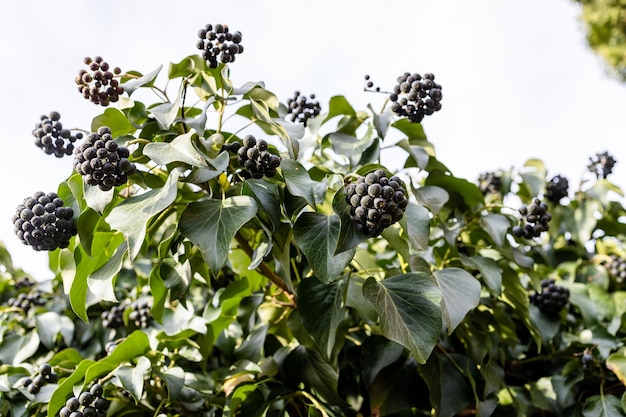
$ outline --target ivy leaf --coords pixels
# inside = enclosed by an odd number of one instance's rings
[[[37,332],[29,332],[24,335],[16,334],[11,334],[4,337],[0,346],[0,359],[2,363],[18,365],[28,359],[35,354],[39,347],[40,343],[40,339]]]
[[[165,382],[165,386],[167,387],[168,399],[175,400],[179,398],[182,389],[185,381],[185,374],[184,369],[178,366],[173,366],[175,367],[167,368],[164,373],[160,370],[154,370]]]
[[[182,214],[180,221],[180,229],[182,234],[198,246],[211,271],[216,274],[225,262],[230,248],[230,244],[238,230],[257,214],[257,205],[255,200],[248,196],[233,196],[223,200],[209,199],[189,204]]]
[[[449,199],[449,195],[446,190],[440,187],[436,186],[423,186],[413,191],[418,202],[429,209],[435,214],[442,208]]]
[[[84,198],[86,203],[88,207],[101,214],[112,200],[114,195],[115,189],[113,188],[107,191],[103,191],[97,186],[93,186],[84,184]]]
[[[302,345],[299,345],[288,354],[283,363],[283,367],[287,375],[287,380],[294,388],[302,383],[306,386],[315,389],[327,402],[337,405],[345,403],[337,393],[338,379],[339,377],[336,369],[323,359],[319,353]]]
[[[97,116],[92,120],[91,129],[95,133],[100,126],[108,126],[111,130],[111,134],[113,138],[133,133],[136,129],[122,112],[116,108],[112,107],[108,107],[102,114]]]
[[[258,204],[259,208],[259,215],[267,217],[267,218],[275,230],[280,226],[281,214],[281,203],[279,189],[277,185],[263,180],[249,179],[244,182],[243,189],[244,194],[254,197]]]
[[[329,120],[339,115],[343,115],[356,116],[356,112],[344,96],[332,96],[329,102],[329,111],[326,117],[322,123],[324,123]]]
[[[90,291],[97,297],[102,300],[116,302],[117,300],[114,290],[114,279],[122,268],[124,256],[128,250],[128,242],[123,242],[115,251],[107,263],[88,276],[87,280],[87,284]]]
[[[470,366],[468,357],[458,354],[451,353],[447,357],[440,354],[431,355],[427,363],[419,369],[421,375],[428,386],[430,401],[433,406],[437,411],[437,416],[443,416],[452,417],[474,400],[471,387],[467,377],[459,372],[459,368],[467,371]]]
[[[195,167],[206,167],[207,165],[203,155],[195,147],[191,140],[192,137],[196,132],[192,130],[187,133],[178,136],[171,142],[153,142],[149,143],[144,146],[143,153],[151,159],[157,164],[164,165],[174,162],[182,162]]]
[[[129,96],[136,90],[141,87],[146,86],[152,86],[156,78],[160,72],[163,65],[160,65],[159,67],[149,73],[143,75],[138,78],[134,78],[127,81],[121,84],[121,87],[127,92]]]
[[[198,184],[206,182],[218,176],[227,169],[229,162],[229,157],[228,152],[222,152],[213,159],[208,158],[204,159],[207,161],[210,168],[199,168],[191,172],[185,179],[186,181]]]
[[[354,249],[348,250],[335,255],[335,251],[337,246],[340,230],[340,221],[338,216],[334,214],[327,216],[321,213],[307,212],[301,215],[296,221],[293,228],[295,241],[302,250],[310,264],[317,278],[326,283],[331,282],[339,276],[352,259],[356,250]]]
[[[128,242],[130,259],[131,260],[135,259],[142,245],[146,232],[146,226],[151,217],[159,213],[169,206],[175,200],[177,193],[177,182],[183,168],[175,168],[170,174],[166,182],[162,188],[150,190],[144,193],[125,200],[117,206],[113,208],[106,219],[111,227],[123,233]]]
[[[143,393],[144,383],[144,379],[147,375],[151,365],[150,360],[144,356],[138,358],[137,365],[133,367],[127,366],[120,366],[113,374],[118,377],[123,388],[131,394],[137,404]]]
[[[369,237],[363,230],[363,228],[356,224],[353,220],[350,213],[350,208],[346,200],[346,192],[344,187],[342,187],[335,195],[332,203],[333,211],[339,215],[341,226],[339,237],[335,254],[349,250],[368,239]]]
[[[430,214],[427,209],[420,205],[410,202],[407,206],[404,214],[404,218],[401,220],[403,227],[407,232],[408,237],[412,247],[419,251],[426,249],[428,245],[430,230]]]
[[[292,195],[304,198],[311,207],[315,207],[316,203],[315,192],[317,184],[316,182],[312,180],[306,169],[299,163],[290,159],[286,159],[281,162],[281,170],[287,186],[287,188]]]
[[[511,226],[509,219],[505,216],[500,214],[495,214],[491,213],[481,217],[481,224],[482,228],[486,231],[493,240],[496,245],[500,247],[504,245],[506,233]]]
[[[65,405],[68,398],[73,395],[73,387],[81,381],[82,381],[86,371],[96,362],[90,359],[85,359],[80,362],[74,371],[67,377],[61,381],[52,395],[48,404],[47,417],[56,417],[61,408]]]
[[[160,104],[148,110],[148,112],[152,114],[157,121],[159,125],[162,129],[169,129],[178,114],[182,98],[182,94],[178,94],[174,102],[168,102]]]
[[[453,267],[434,271],[433,275],[440,290],[442,295],[442,312],[448,327],[448,334],[451,334],[464,318],[469,311],[477,306],[480,300],[480,294],[481,286],[478,280],[468,272],[462,269]]]
[[[366,386],[371,385],[382,370],[400,359],[404,351],[404,347],[397,343],[389,340],[381,336],[373,335],[365,339],[362,345],[360,362],[361,366],[361,370]]]
[[[495,260],[483,256],[477,255],[469,257],[461,254],[460,259],[464,266],[466,266],[477,269],[480,271],[483,280],[489,289],[491,289],[496,294],[500,294],[502,290],[502,270]]]
[[[35,317],[36,327],[42,344],[44,344],[51,351],[56,345],[57,337],[60,333],[63,336],[65,343],[69,345],[72,341],[75,328],[73,321],[69,317],[60,315],[52,310],[44,313],[39,314]]]
[[[607,358],[606,363],[607,368],[613,372],[624,385],[626,385],[626,349],[621,349],[617,352],[613,353]]]
[[[603,395],[595,395],[588,398],[585,402],[582,412],[584,417],[622,417],[624,413],[621,402],[616,396],[608,394]]]
[[[420,364],[425,363],[436,344],[439,337],[442,324],[442,314],[440,305],[442,294],[429,275],[422,273],[411,273],[389,277],[379,282],[373,277],[368,278],[363,285],[363,293],[368,302],[372,304],[379,314],[380,327],[386,337],[406,347],[415,357]]]
[[[398,142],[397,145],[398,146],[406,151],[415,162],[416,166],[421,169],[426,169],[428,165],[430,159],[430,155],[423,147],[415,145],[411,145],[408,140],[405,139]]]
[[[308,278],[301,281],[298,287],[298,307],[305,328],[312,336],[321,352],[327,359],[331,358],[333,350],[336,344],[336,337],[339,326],[346,314],[343,304],[343,295],[342,290],[343,286],[338,282],[326,284],[317,279],[312,278]]]
[[[432,186],[438,186],[446,190],[450,196],[450,200],[455,200],[457,204],[460,200],[464,201],[467,206],[474,207],[484,204],[484,198],[480,190],[477,185],[464,179],[455,177],[447,174],[439,170],[435,170],[430,172],[429,176],[425,179],[425,185]]]

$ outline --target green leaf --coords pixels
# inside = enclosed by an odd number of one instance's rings
[[[469,311],[476,307],[479,303],[481,286],[477,279],[463,269],[453,267],[434,271],[433,275],[440,290],[442,297],[441,304],[443,316],[447,324],[449,335],[459,325]]]
[[[420,251],[426,249],[428,245],[430,233],[430,214],[427,209],[420,205],[410,202],[405,209],[404,217],[401,221],[401,223],[406,230],[411,246],[416,250]]]
[[[180,221],[180,229],[182,234],[198,246],[211,271],[216,274],[225,262],[229,251],[231,242],[238,230],[255,216],[257,212],[257,205],[255,200],[248,196],[235,196],[221,200],[209,199],[189,204],[182,214]]]
[[[148,371],[151,366],[150,360],[143,356],[138,359],[137,363],[134,367],[126,366],[119,367],[113,374],[118,377],[123,388],[131,394],[135,400],[136,403],[138,403],[143,393],[144,383],[144,378],[148,375]]]
[[[299,163],[290,159],[286,159],[281,162],[281,170],[286,182],[287,188],[292,195],[304,198],[311,207],[315,207],[316,203],[316,188],[319,184],[312,180],[306,169]]]
[[[294,239],[303,252],[310,264],[317,278],[326,283],[331,282],[339,276],[352,259],[355,253],[355,249],[348,250],[335,255],[340,231],[340,221],[338,216],[333,214],[329,216],[319,213],[307,212],[300,215],[296,221],[293,228],[294,232]]]
[[[428,208],[433,214],[437,214],[437,213],[445,204],[449,200],[449,196],[446,190],[440,187],[434,186],[423,186],[418,188],[413,192],[418,202],[422,205]]]
[[[4,337],[0,346],[0,362],[7,364],[19,365],[34,355],[38,349],[40,344],[40,339],[37,332],[29,332],[23,335],[14,333]]]
[[[582,412],[584,417],[624,417],[624,411],[622,407],[621,402],[618,398],[613,395],[607,394],[602,395],[595,395],[590,397],[585,401]]]
[[[482,228],[486,231],[493,240],[496,245],[500,247],[504,245],[505,241],[505,237],[508,230],[511,226],[509,219],[505,216],[500,214],[495,214],[492,213],[482,216],[480,220]]]
[[[428,386],[430,401],[436,412],[435,416],[442,417],[451,417],[455,415],[469,404],[475,400],[472,392],[472,388],[468,380],[459,370],[459,368],[465,370],[470,366],[468,358],[459,354],[452,353],[446,356],[439,354],[432,355],[424,366],[419,369],[422,376]]]
[[[189,259],[182,263],[173,258],[160,259],[162,260],[158,266],[159,270],[159,274],[170,294],[170,301],[176,300],[184,296],[187,292],[191,283],[191,273],[192,275]]]
[[[607,368],[615,374],[622,384],[626,385],[626,349],[622,348],[617,352],[613,353],[607,358],[606,363]]]
[[[156,78],[162,69],[162,65],[159,65],[159,67],[147,74],[143,75],[138,78],[134,78],[127,81],[121,84],[121,87],[127,92],[129,96],[136,90],[141,87],[146,86],[152,86]]]
[[[143,153],[150,158],[157,164],[164,165],[174,162],[182,162],[195,167],[206,167],[207,165],[204,157],[196,148],[192,142],[192,137],[197,133],[192,130],[187,133],[178,136],[171,142],[153,142],[149,143],[144,146]]]
[[[339,115],[343,115],[356,116],[356,112],[344,96],[332,96],[329,102],[329,111],[326,117],[323,122],[324,123],[329,120]]]
[[[266,218],[276,231],[280,225],[281,217],[281,198],[278,186],[279,185],[262,180],[253,179],[249,179],[244,182],[243,193],[252,197],[257,201],[259,209],[259,215]]]
[[[179,399],[185,380],[185,374],[184,369],[178,366],[174,366],[166,369],[165,371],[156,370],[156,372],[165,382],[165,386],[167,387],[168,397],[169,401]]]
[[[342,286],[340,282],[326,284],[314,278],[302,279],[298,287],[298,308],[305,328],[310,333],[321,352],[329,360],[332,356],[333,350],[337,342],[336,338],[340,323],[343,321],[346,315],[346,311],[343,306],[343,299]]]
[[[412,273],[393,276],[379,282],[373,277],[368,278],[363,285],[363,292],[365,297],[374,307],[379,315],[381,329],[386,337],[406,347],[415,357],[420,364],[425,363],[436,344],[439,337],[442,324],[442,314],[440,306],[442,294],[429,275],[422,273]]]
[[[218,176],[227,169],[229,162],[229,156],[228,152],[222,152],[213,159],[207,158],[206,161],[208,162],[209,168],[199,168],[191,172],[185,179],[186,181],[198,184],[206,182]]]
[[[109,355],[99,361],[99,362],[117,365],[129,361],[146,353],[150,350],[150,343],[147,335],[143,332],[139,330],[135,330],[118,344]]]
[[[338,374],[335,368],[325,361],[320,354],[313,350],[300,345],[290,352],[283,362],[283,368],[287,375],[288,382],[295,388],[301,383],[308,387],[314,388],[325,400],[336,405],[344,404],[344,402],[337,393],[338,379]]]
[[[389,340],[381,336],[373,335],[365,339],[362,345],[360,362],[361,366],[361,370],[366,386],[371,385],[382,370],[400,359],[404,351],[404,347],[397,343]]]
[[[366,241],[369,237],[363,230],[363,228],[356,224],[353,220],[350,213],[350,207],[346,201],[346,192],[344,187],[341,187],[334,196],[332,204],[334,212],[339,215],[341,227],[339,237],[335,254],[352,249],[362,242]]]
[[[87,369],[96,362],[90,359],[89,359],[85,359],[80,362],[74,371],[67,377],[61,381],[52,395],[48,404],[47,417],[56,417],[59,411],[66,403],[67,399],[73,395],[73,389],[75,385],[82,381]]]
[[[402,140],[397,143],[397,146],[406,151],[411,157],[414,160],[417,167],[425,170],[428,166],[429,161],[431,156],[422,146],[411,145],[408,140]]]
[[[97,116],[92,120],[91,129],[95,133],[100,126],[108,126],[111,130],[111,134],[113,138],[125,135],[132,134],[136,129],[122,112],[116,108],[108,107],[101,115]]]
[[[444,172],[437,170],[435,171],[431,171],[425,181],[425,185],[436,186],[444,189],[449,193],[451,202],[455,198],[456,203],[462,200],[468,207],[475,207],[484,203],[483,195],[477,185],[464,179],[445,174]]]
[[[174,102],[168,102],[160,104],[147,110],[151,114],[152,114],[157,121],[160,127],[165,130],[169,129],[172,124],[176,118],[178,114],[181,105],[182,95],[178,94]]]
[[[114,290],[114,279],[122,268],[124,257],[128,250],[128,246],[127,242],[122,242],[117,248],[108,261],[102,266],[89,275],[87,279],[87,284],[90,291],[97,297],[102,300],[116,302],[117,300]]]
[[[107,191],[103,191],[97,186],[93,186],[84,184],[84,198],[86,203],[89,208],[93,209],[96,213],[102,214],[107,206],[112,200],[114,196],[115,190],[114,188]]]
[[[177,193],[177,182],[182,170],[180,167],[172,170],[164,186],[160,189],[154,189],[127,199],[112,209],[106,220],[112,228],[121,231],[128,241],[130,260],[134,260],[141,248],[146,232],[146,226],[151,217],[159,213],[169,206],[175,200]]]
[[[73,338],[75,326],[71,319],[66,316],[62,316],[52,310],[44,313],[39,314],[35,317],[36,321],[36,327],[42,344],[44,344],[50,351],[57,345],[57,336],[61,333],[66,344],[71,344]]]
[[[486,285],[490,289],[496,294],[500,294],[502,289],[502,270],[495,260],[490,258],[478,255],[468,257],[464,255],[461,255],[461,262],[466,266],[474,268],[479,270]]]
[[[424,132],[423,127],[420,123],[413,123],[405,118],[401,118],[394,122],[391,126],[402,132],[407,135],[407,136],[412,144],[414,139],[421,140],[428,140]]]

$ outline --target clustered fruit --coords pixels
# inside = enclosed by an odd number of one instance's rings
[[[491,194],[495,194],[499,193],[502,187],[502,182],[501,177],[494,172],[484,172],[479,175],[478,183],[480,191],[484,195]]]
[[[129,321],[139,328],[145,328],[149,326],[152,322],[153,318],[151,314],[151,304],[147,301],[135,301],[131,306],[131,311],[129,315]]]
[[[568,303],[570,294],[569,289],[555,284],[555,279],[545,279],[541,281],[541,292],[536,292],[530,295],[529,299],[531,303],[538,307],[541,312],[547,315],[556,316]]]
[[[197,48],[203,51],[202,56],[209,64],[210,69],[218,67],[218,59],[224,64],[234,62],[237,54],[241,54],[244,48],[240,43],[242,39],[242,34],[238,31],[231,33],[228,26],[223,24],[208,24],[197,32],[200,40],[197,43]]]
[[[75,224],[72,218],[74,214],[71,207],[64,207],[64,202],[55,192],[46,193],[39,191],[32,196],[24,199],[23,203],[17,206],[15,214],[12,219],[15,233],[24,244],[32,246],[35,251],[52,251],[58,248],[65,248],[69,246],[69,240],[78,233]]]
[[[239,142],[228,143],[223,145],[223,149],[233,153],[237,154],[237,162],[244,169],[239,173],[245,178],[252,178],[259,179],[263,177],[272,177],[276,175],[278,166],[279,167],[282,159],[277,155],[272,154],[268,149],[268,142],[262,139],[257,139],[252,135],[248,135],[243,140],[241,145]]]
[[[525,205],[519,208],[519,213],[523,216],[520,220],[521,224],[513,227],[512,232],[515,237],[523,237],[526,239],[531,239],[534,237],[539,237],[542,232],[549,230],[549,223],[552,217],[550,213],[546,210],[548,209],[547,205],[537,198],[535,198],[532,203],[527,206]]]
[[[35,138],[35,145],[40,148],[48,155],[53,154],[59,158],[73,153],[74,149],[74,144],[77,140],[82,139],[83,134],[79,132],[73,135],[69,129],[64,129],[60,120],[61,114],[55,110],[46,115],[40,116],[40,121],[36,124],[32,133]]]
[[[110,402],[102,396],[104,391],[102,385],[98,383],[94,383],[88,391],[84,391],[77,397],[73,396],[67,400],[65,406],[62,407],[59,412],[59,417],[105,417]]]
[[[117,102],[120,96],[124,91],[119,82],[115,77],[121,75],[121,69],[118,67],[111,69],[108,63],[104,61],[102,57],[98,56],[93,58],[89,57],[84,58],[84,62],[88,67],[89,70],[82,68],[75,80],[79,91],[85,99],[89,100],[97,105],[106,106],[113,102]]]
[[[616,254],[610,254],[610,260],[606,266],[607,269],[610,275],[614,277],[619,283],[626,281],[626,260]]]
[[[435,76],[431,73],[427,73],[422,76],[419,74],[406,72],[397,78],[398,83],[389,98],[392,103],[391,110],[398,115],[407,117],[409,121],[416,123],[421,122],[425,115],[431,115],[436,111],[441,110],[442,86],[434,82]]]
[[[117,304],[119,305],[114,305],[111,309],[101,312],[102,326],[105,328],[111,329],[118,328],[124,325],[123,317],[125,306]]]
[[[320,114],[321,109],[319,101],[315,100],[315,95],[311,93],[308,99],[306,95],[301,95],[299,91],[295,91],[294,96],[287,100],[288,113],[290,121],[302,123],[305,127],[309,119]]]
[[[23,276],[16,279],[14,284],[13,287],[15,290],[19,290],[23,288],[26,288],[31,287],[35,285],[35,281],[33,280],[28,276]]]
[[[58,376],[53,370],[50,364],[46,363],[42,363],[38,369],[38,373],[29,377],[24,378],[22,381],[22,386],[27,389],[29,393],[34,395],[40,392],[42,387],[49,383],[52,384],[56,383],[58,380]]]
[[[554,204],[558,204],[563,197],[567,197],[568,193],[568,186],[569,186],[567,178],[560,175],[556,175],[550,180],[546,186],[546,190],[545,197]]]
[[[366,74],[364,77],[365,81],[365,90],[368,91],[373,91],[380,92],[380,86],[378,86],[374,87],[374,82],[370,79],[370,75]]]
[[[590,172],[596,175],[596,179],[606,179],[613,171],[614,166],[617,161],[614,158],[614,157],[607,152],[597,153],[595,158],[589,157],[589,163],[587,167]]]
[[[132,175],[136,170],[135,164],[128,159],[130,154],[129,149],[123,145],[119,145],[113,140],[110,127],[102,126],[95,132],[90,133],[82,144],[75,150],[74,168],[79,174],[83,175],[83,179],[86,184],[99,187],[102,191],[107,191],[116,186],[125,184],[128,180],[128,175]]]
[[[345,186],[347,203],[350,207],[351,216],[354,222],[361,227],[368,236],[373,237],[378,236],[385,229],[401,219],[408,204],[404,182],[396,175],[388,179],[385,170],[380,169],[358,177],[356,182],[350,183]]]
[[[28,294],[22,293],[19,294],[15,297],[11,297],[7,302],[9,307],[22,309],[26,315],[31,308],[45,305],[45,301],[42,291],[35,290]]]

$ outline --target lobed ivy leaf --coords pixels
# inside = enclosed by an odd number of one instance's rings
[[[428,208],[433,214],[437,214],[449,199],[449,195],[446,190],[440,187],[436,186],[423,186],[414,190],[413,194],[416,198],[418,203]]]
[[[178,114],[180,107],[182,99],[182,94],[178,94],[174,102],[167,102],[160,104],[148,109],[147,112],[153,116],[157,121],[160,127],[165,130],[169,129],[172,124],[176,118]]]
[[[317,278],[323,282],[327,283],[336,279],[343,271],[352,259],[356,250],[352,249],[335,254],[339,238],[340,228],[340,221],[338,216],[334,214],[327,216],[321,213],[307,212],[300,215],[293,226],[294,236],[296,242],[306,257]]]
[[[624,410],[621,401],[616,396],[609,394],[605,394],[601,395],[594,395],[587,398],[582,409],[582,413],[584,417],[620,417],[624,416]]]
[[[453,267],[434,271],[433,275],[442,295],[441,304],[443,316],[446,322],[448,334],[452,333],[465,317],[467,313],[478,305],[480,300],[480,296],[481,286],[478,280],[468,272],[459,268]]]
[[[424,364],[430,355],[438,340],[442,324],[442,313],[440,305],[442,298],[441,292],[429,275],[422,273],[412,273],[392,276],[379,282],[373,277],[368,278],[363,285],[363,293],[367,301],[372,304],[378,313],[382,332],[388,338],[406,347],[415,357],[420,364]]]
[[[500,247],[504,245],[505,241],[506,234],[511,226],[509,219],[505,216],[500,214],[489,213],[481,217],[480,221],[482,227],[492,239],[497,246]]]
[[[182,234],[198,246],[211,271],[215,274],[220,270],[227,258],[231,242],[238,230],[255,216],[258,210],[256,201],[252,197],[240,195],[227,198],[223,200],[209,199],[196,202],[189,204],[183,212],[179,223]]]
[[[122,232],[128,242],[130,260],[134,260],[141,248],[146,232],[146,225],[151,218],[165,209],[174,201],[177,195],[177,182],[183,168],[176,168],[171,171],[167,180],[161,189],[153,189],[139,195],[134,196],[125,200],[111,210],[106,220],[112,228]]]
[[[317,351],[307,348],[302,345],[298,345],[288,354],[283,363],[283,368],[287,375],[287,380],[294,388],[301,384],[314,389],[327,401],[336,405],[345,403],[337,393],[338,382],[339,376],[336,369],[327,362],[323,358]]]
[[[195,167],[206,167],[207,164],[203,155],[195,147],[191,139],[197,133],[191,129],[189,132],[178,136],[170,142],[153,142],[149,143],[144,146],[143,153],[151,159],[157,164],[164,165],[174,162],[182,162]]]
[[[318,183],[312,180],[306,169],[299,163],[290,159],[286,159],[281,162],[281,170],[286,183],[287,188],[292,195],[304,198],[311,207],[316,207],[316,188]]]
[[[115,370],[114,374],[119,380],[123,388],[134,398],[136,403],[138,403],[143,393],[144,387],[144,378],[148,375],[148,371],[151,367],[150,360],[144,356],[139,357],[135,366],[122,366]]]
[[[112,107],[108,107],[102,114],[97,116],[92,120],[91,129],[95,133],[100,126],[108,126],[111,130],[111,135],[115,138],[133,133],[137,130],[130,122],[124,113],[116,108]]]
[[[120,85],[129,96],[136,90],[141,87],[148,86],[152,86],[163,66],[164,65],[159,65],[159,67],[152,71],[148,73],[137,78],[133,78],[121,84]]]

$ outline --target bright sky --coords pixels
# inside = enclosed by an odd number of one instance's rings
[[[83,99],[73,82],[85,56],[102,55],[111,65],[144,73],[199,52],[195,48],[197,30],[207,23],[224,23],[243,33],[244,52],[231,67],[231,77],[237,86],[249,81],[261,81],[284,102],[296,90],[316,94],[324,109],[332,95],[344,94],[357,110],[364,110],[370,101],[377,110],[385,97],[363,91],[363,75],[368,74],[384,89],[391,89],[402,72],[432,72],[443,87],[442,111],[424,119],[423,126],[439,157],[457,176],[474,181],[482,171],[520,167],[529,158],[543,159],[551,175],[566,175],[574,186],[585,176],[589,156],[609,150],[618,161],[611,180],[626,189],[625,123],[626,85],[607,77],[600,59],[587,48],[579,17],[580,7],[571,0],[530,1],[526,0],[427,1],[407,0],[385,1],[223,1],[110,0],[104,1],[65,0],[54,2],[8,0],[0,17],[0,94],[5,148],[0,157],[2,203],[0,207],[0,240],[7,245],[17,265],[41,279],[48,278],[47,256],[22,245],[14,234],[11,218],[17,205],[36,191],[56,191],[59,182],[71,175],[72,158],[56,159],[35,148],[31,131],[40,115],[59,110],[64,127],[89,128],[92,118],[103,110]]]

